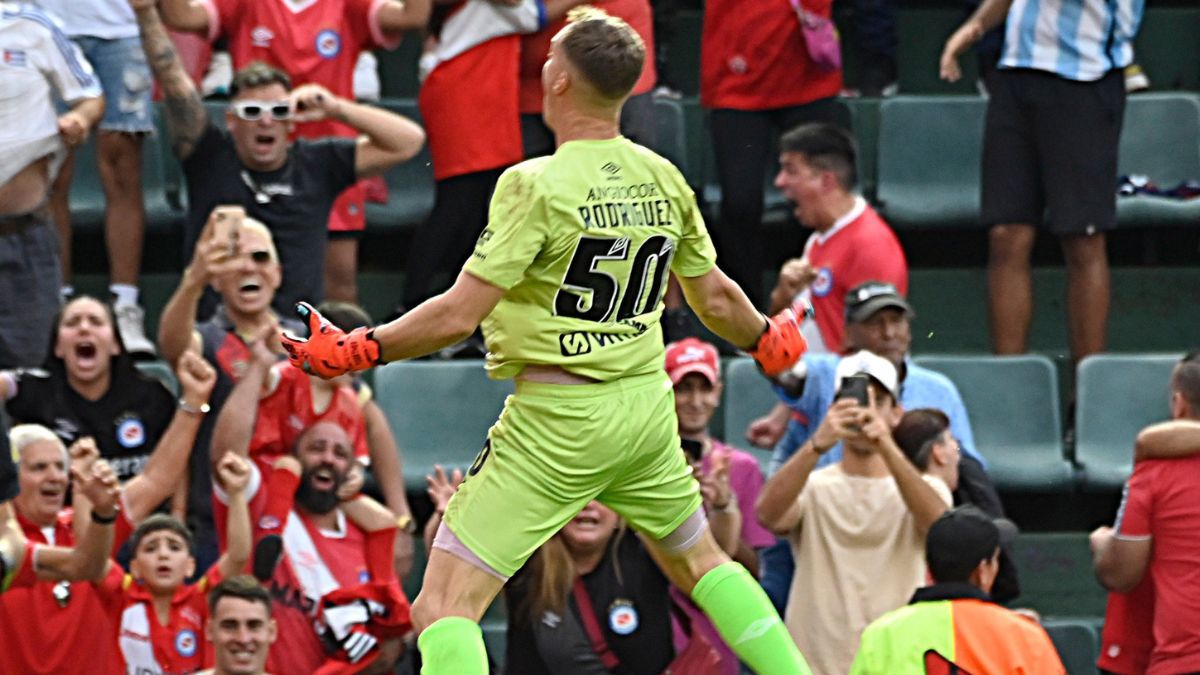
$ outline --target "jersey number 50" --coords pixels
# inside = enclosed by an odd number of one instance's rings
[[[555,315],[598,322],[606,322],[613,318],[615,308],[617,320],[625,320],[653,310],[662,299],[666,286],[666,275],[675,251],[674,240],[662,235],[656,235],[645,240],[637,250],[628,268],[627,278],[620,284],[613,275],[598,268],[603,261],[625,261],[628,257],[631,238],[580,237],[576,249],[555,299]]]

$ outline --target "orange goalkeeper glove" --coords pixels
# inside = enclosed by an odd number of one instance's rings
[[[766,320],[767,325],[754,348],[748,352],[755,359],[763,373],[769,377],[775,377],[791,368],[807,350],[807,342],[801,333],[798,318],[791,307]]]
[[[373,333],[373,329],[361,327],[347,333],[333,325],[308,303],[300,301],[296,308],[300,317],[306,321],[311,332],[308,340],[283,332],[280,339],[291,363],[307,372],[325,378],[331,378],[350,372],[365,370],[381,363],[381,348]]]

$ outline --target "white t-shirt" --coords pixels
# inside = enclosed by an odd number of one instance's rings
[[[67,35],[71,37],[88,36],[106,39],[115,39],[137,37],[139,33],[137,22],[127,0],[33,0],[39,5],[58,18],[62,24]]]
[[[906,604],[916,588],[926,585],[924,539],[891,476],[871,477],[847,475],[839,462],[813,472],[800,495],[801,521],[788,536],[796,565],[784,620],[790,633],[816,675],[845,675],[852,666],[862,631],[879,616]],[[934,477],[923,477],[949,506],[953,495],[943,481]]]
[[[0,149],[0,186],[32,162],[48,155],[60,156],[62,148],[57,125],[58,116],[52,91],[68,103],[102,95],[99,83],[90,65],[51,17],[37,7],[26,3],[0,2]]]

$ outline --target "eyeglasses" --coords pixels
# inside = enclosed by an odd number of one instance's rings
[[[275,102],[248,100],[232,102],[231,107],[238,118],[247,121],[257,121],[269,113],[272,118],[277,121],[285,121],[291,119],[293,115],[292,108],[288,102]]]

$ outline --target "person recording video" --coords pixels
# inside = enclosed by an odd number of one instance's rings
[[[852,665],[862,630],[877,617],[908,602],[914,590],[925,583],[924,539],[927,529],[952,504],[951,489],[938,476],[921,475],[893,440],[892,430],[901,418],[896,367],[888,360],[864,350],[841,359],[836,369],[835,400],[811,437],[765,484],[756,506],[758,520],[790,543],[796,564],[784,623],[816,673],[846,673]],[[840,441],[844,450],[841,460],[816,470],[820,457]]]

